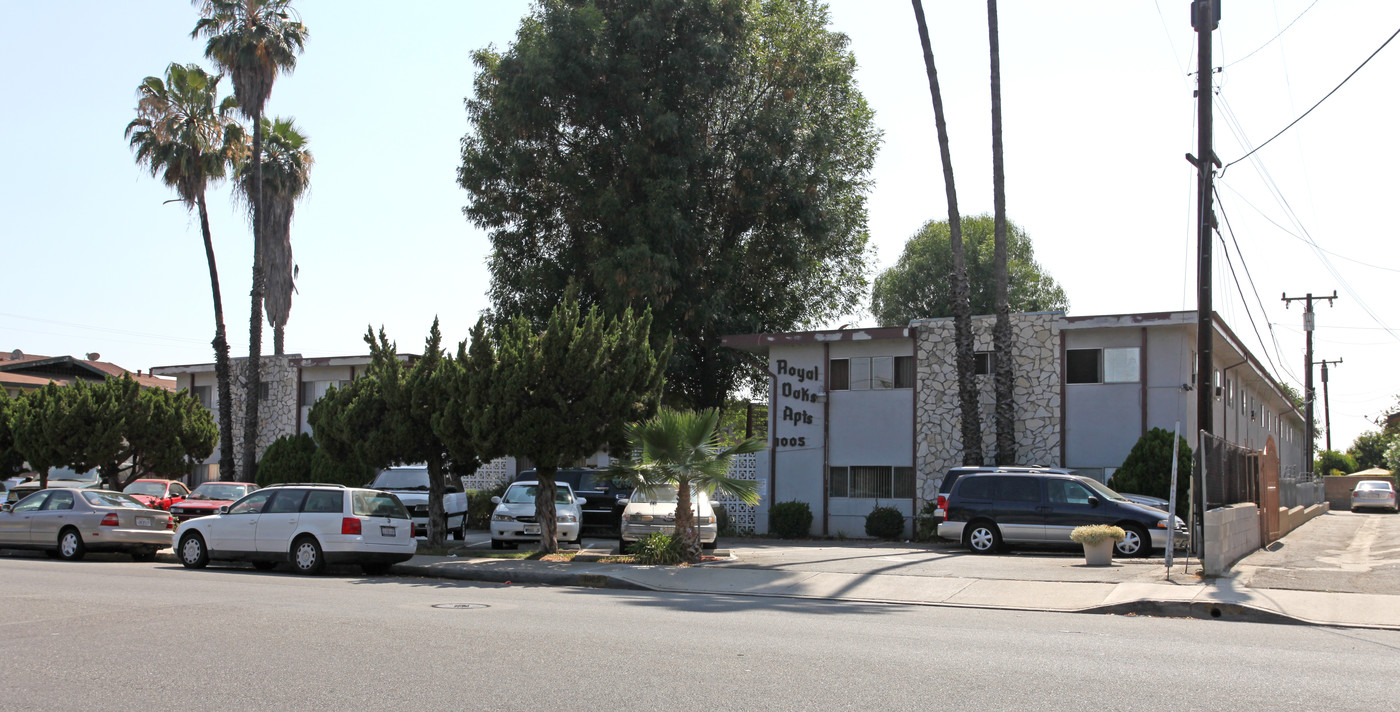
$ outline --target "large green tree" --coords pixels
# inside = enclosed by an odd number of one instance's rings
[[[461,429],[470,434],[480,452],[529,458],[540,476],[535,505],[541,528],[541,551],[557,551],[554,472],[595,454],[601,446],[609,446],[614,454],[626,451],[626,425],[652,415],[659,405],[669,347],[653,348],[650,312],[635,317],[629,308],[617,317],[605,317],[596,306],[584,312],[571,292],[553,311],[541,330],[520,316],[488,332],[483,319],[473,329],[470,342],[459,345],[457,361],[464,367],[452,413],[461,419]]]
[[[964,465],[981,465],[983,461],[980,415],[975,379],[975,357],[969,301],[968,276],[966,271],[960,219],[950,152],[950,146],[940,88],[929,34],[921,0],[912,0],[935,117],[935,125],[943,173],[951,251],[951,269],[946,275],[951,284],[950,302],[955,334],[955,353],[960,409],[960,435]]]
[[[265,248],[261,231],[263,203],[261,166],[263,133],[262,114],[278,73],[291,73],[307,38],[307,28],[294,16],[290,0],[193,0],[201,9],[201,16],[190,36],[207,38],[205,55],[231,77],[239,109],[254,125],[251,162],[254,247],[252,274],[249,357],[246,376],[247,393],[256,394],[260,387],[262,303],[264,292],[263,252]],[[247,397],[245,401],[244,435],[240,469],[247,476],[254,474],[257,435],[259,428],[259,397]]]
[[[675,535],[681,539],[685,561],[692,563],[700,561],[702,551],[695,508],[691,501],[692,490],[711,496],[717,491],[730,493],[751,506],[759,502],[758,482],[730,477],[729,470],[731,462],[736,455],[758,452],[766,446],[762,437],[744,439],[729,448],[722,447],[719,429],[720,411],[713,409],[698,412],[663,409],[653,417],[628,427],[629,454],[617,463],[616,469],[630,477],[635,486],[648,490],[663,486],[674,486],[677,490],[675,525]]]
[[[13,425],[19,406],[19,400],[10,398],[6,395],[0,395],[0,478],[7,478],[18,474],[22,471],[25,458],[15,445]]]
[[[73,425],[74,391],[51,382],[42,387],[23,394],[16,404],[11,420],[14,446],[39,476],[41,488],[47,488],[49,469],[66,465],[72,458],[72,453],[79,451],[83,445],[76,433],[80,430]]]
[[[1381,467],[1385,467],[1385,453],[1390,444],[1396,440],[1395,436],[1382,432],[1368,431],[1356,437],[1353,443],[1346,452],[1353,458],[1358,469],[1367,469]]]
[[[870,310],[881,325],[907,325],[911,319],[952,316],[952,292],[948,277],[952,260],[948,222],[935,220],[927,223],[908,241],[899,260],[875,279]],[[1031,239],[1015,222],[1008,222],[1008,302],[1010,310],[1024,312],[1068,310],[1068,302],[1063,288],[1035,261]],[[971,290],[971,309],[977,314],[989,314],[995,311],[994,240],[995,223],[992,216],[985,214],[962,219],[962,234]]]
[[[651,308],[658,334],[672,333],[675,346],[668,365],[668,400],[700,407],[720,407],[746,369],[739,356],[720,347],[723,334],[798,329],[853,310],[867,286],[866,194],[880,134],[853,77],[856,63],[845,36],[828,28],[828,8],[812,0],[540,0],[506,51],[478,50],[475,95],[466,102],[472,131],[463,140],[459,183],[471,194],[466,217],[489,232],[492,244],[490,293],[499,323],[517,314],[542,325],[571,284],[584,304],[617,316],[628,308]]]
[[[274,331],[274,355],[284,354],[285,328],[290,313],[296,271],[290,238],[290,229],[296,204],[309,188],[309,172],[315,161],[307,145],[309,140],[298,128],[292,118],[262,119],[263,144],[261,160],[263,208],[260,214],[263,249],[264,301],[267,319]],[[255,190],[251,159],[239,162],[236,175],[242,199],[251,208]]]
[[[137,116],[127,126],[125,135],[135,153],[135,160],[173,189],[187,209],[197,209],[199,217],[210,281],[216,330],[213,342],[218,399],[220,438],[220,475],[223,479],[237,480],[233,445],[230,361],[217,266],[205,198],[207,185],[226,176],[226,167],[239,153],[244,144],[242,127],[228,116],[236,104],[232,97],[217,99],[218,86],[223,75],[210,75],[197,65],[172,63],[167,67],[165,79],[153,76],[147,77],[138,88]]]

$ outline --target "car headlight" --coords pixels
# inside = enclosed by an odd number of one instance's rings
[[[574,523],[576,519],[575,515],[571,513],[562,513],[558,515],[558,523]]]
[[[492,515],[492,521],[507,522],[511,522],[515,521],[515,517],[508,514],[497,513]]]
[[[715,518],[712,516],[697,516],[696,519],[697,524],[705,525],[706,524],[712,524],[715,522]]]
[[[653,521],[654,517],[648,514],[632,514],[627,516],[627,521],[630,523],[649,523]]]

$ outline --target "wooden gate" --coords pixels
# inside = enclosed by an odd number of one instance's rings
[[[1270,436],[1267,441],[1264,450],[1256,455],[1258,462],[1257,470],[1259,481],[1260,532],[1262,545],[1267,546],[1281,537],[1280,526],[1280,500],[1279,491],[1280,469],[1280,460],[1274,437]]]

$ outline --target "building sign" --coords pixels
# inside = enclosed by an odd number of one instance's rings
[[[822,391],[820,366],[814,365],[807,367],[792,364],[787,359],[777,359],[776,364],[777,381],[773,416],[775,416],[774,448],[806,448],[820,445],[820,417],[819,395]]]

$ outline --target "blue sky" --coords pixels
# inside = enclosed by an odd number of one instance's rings
[[[165,187],[136,166],[121,132],[133,115],[136,85],[171,62],[203,61],[202,42],[188,38],[197,14],[189,4],[0,0],[0,95],[8,97],[0,121],[5,169],[0,175],[1,257],[9,300],[0,309],[0,348],[52,355],[95,352],[130,369],[212,361],[209,289],[198,225]],[[308,0],[296,4],[312,34],[295,73],[277,80],[268,111],[297,118],[316,156],[311,192],[297,211],[292,240],[301,272],[288,331],[288,351],[314,356],[362,353],[366,325],[384,326],[403,351],[417,351],[435,315],[448,341],[462,340],[486,302],[488,239],[460,215],[469,197],[454,183],[476,48],[509,45],[528,4],[508,1],[384,3]],[[1194,309],[1193,171],[1182,156],[1195,151],[1194,44],[1186,0],[1001,1],[1000,12],[1009,216],[1029,232],[1043,266],[1066,288],[1075,315]],[[1344,446],[1400,393],[1394,288],[1400,257],[1389,207],[1398,191],[1395,83],[1400,67],[1400,41],[1384,50],[1316,111],[1255,156],[1226,170],[1219,191],[1243,259],[1229,246],[1245,297],[1241,298],[1217,247],[1216,309],[1253,352],[1275,362],[1280,381],[1302,383],[1301,308],[1285,309],[1279,296],[1339,292],[1339,301],[1318,311],[1317,355],[1346,362],[1330,372],[1334,446]],[[1356,0],[1239,0],[1226,4],[1214,50],[1218,73],[1217,153],[1229,163],[1282,128],[1338,84],[1400,27],[1400,3]],[[947,217],[931,107],[909,3],[834,0],[831,27],[850,36],[860,84],[885,134],[869,205],[875,268],[888,267],[924,220]],[[926,1],[949,124],[960,205],[966,215],[992,209],[985,4]],[[211,217],[233,354],[246,355],[251,236],[223,184],[209,191]]]

